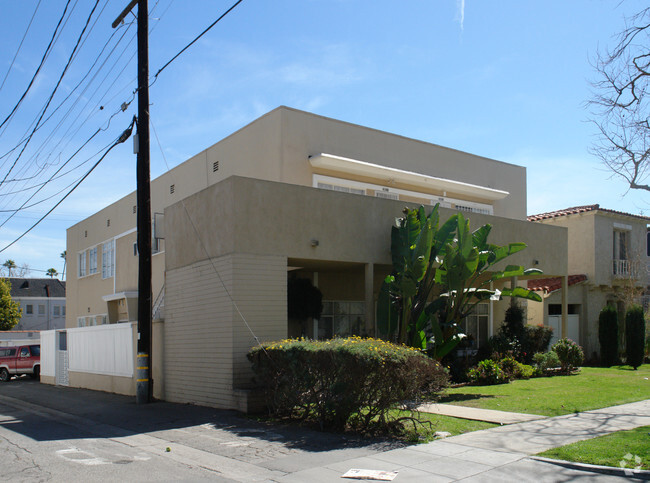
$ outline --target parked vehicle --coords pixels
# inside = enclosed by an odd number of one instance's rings
[[[40,345],[24,345],[26,346],[8,347],[0,347],[0,381],[5,382],[15,375],[28,374],[34,379],[38,379],[40,374]]]

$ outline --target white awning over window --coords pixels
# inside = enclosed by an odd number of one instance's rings
[[[393,183],[400,183],[420,188],[424,188],[474,197],[488,201],[493,201],[502,199],[509,195],[509,192],[472,184],[441,178],[379,165],[329,154],[323,153],[309,157],[310,164],[315,168],[325,169],[352,175],[370,177],[382,180],[388,184]]]

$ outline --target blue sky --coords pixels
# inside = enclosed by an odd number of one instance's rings
[[[244,0],[236,9],[161,73],[150,89],[152,123],[161,145],[152,134],[152,177],[157,176],[273,108],[284,105],[528,167],[528,214],[593,203],[630,213],[650,213],[646,193],[628,192],[624,181],[612,177],[589,151],[595,133],[586,105],[595,76],[592,63],[597,52],[615,44],[614,35],[624,27],[624,19],[647,5],[643,1],[550,0],[545,2],[448,0],[411,0],[403,2],[371,0]],[[135,25],[119,28],[93,68],[100,50],[114,32],[110,25],[128,1],[100,1],[78,52],[62,80],[44,119],[70,94],[69,98],[34,135],[17,162],[19,148],[0,160],[0,204],[0,248],[5,247],[45,214],[98,158],[98,153],[125,129],[136,111],[135,101],[122,113],[118,107],[131,99],[136,77],[135,62]],[[32,277],[51,267],[63,270],[60,254],[65,248],[65,229],[135,189],[135,159],[130,141],[115,148],[89,176],[45,221],[15,244],[0,253],[0,260],[12,259],[33,269]],[[42,0],[22,46],[18,49],[38,0],[0,3],[0,122],[6,118],[26,88],[39,63],[67,0]],[[34,83],[13,118],[0,129],[0,156],[13,149],[31,130],[54,87],[95,2],[76,2]],[[181,49],[231,5],[233,1],[151,0],[150,70],[152,76]],[[75,165],[81,165],[35,192],[34,186]],[[99,66],[120,35],[125,37],[96,76]],[[64,163],[99,128],[103,129],[63,168]],[[42,201],[7,220],[13,209]]]

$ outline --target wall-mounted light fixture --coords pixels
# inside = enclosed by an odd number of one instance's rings
[[[310,240],[310,243],[312,247],[316,247],[319,246],[319,240],[318,240],[314,238]]]

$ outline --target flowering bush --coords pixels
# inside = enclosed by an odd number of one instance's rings
[[[324,428],[342,429],[348,425],[364,430],[376,421],[387,424],[389,417],[389,410],[406,401],[416,401],[435,396],[447,383],[447,373],[441,365],[417,350],[376,339],[355,337],[323,341],[292,339],[266,343],[251,349],[248,356],[253,365],[256,382],[264,390],[269,411],[274,415],[316,420]]]
[[[501,368],[498,363],[487,358],[486,360],[480,361],[476,368],[471,369],[468,374],[469,380],[474,383],[480,385],[490,385],[501,384],[509,382],[509,378]]]
[[[542,376],[548,374],[552,368],[553,369],[560,367],[560,361],[557,354],[554,351],[544,352],[537,353],[533,356],[534,368],[534,376]]]

